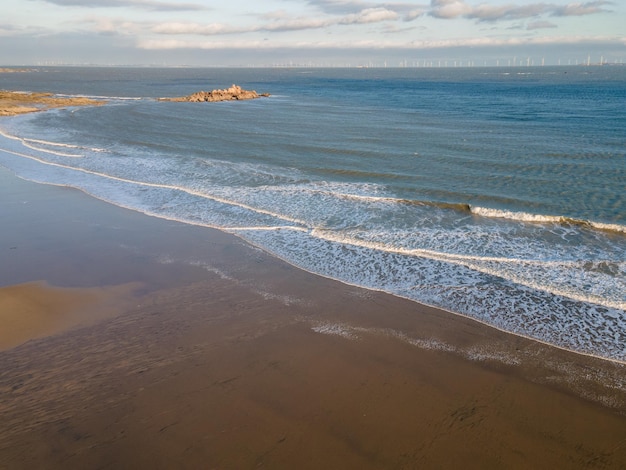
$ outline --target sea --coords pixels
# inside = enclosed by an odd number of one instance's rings
[[[0,89],[51,92],[60,96],[87,96],[107,100],[104,106],[60,109],[0,119],[0,164],[27,180],[77,188],[101,200],[150,215],[226,231],[302,269],[352,285],[385,292],[462,315],[502,330],[573,351],[621,362],[626,362],[626,66],[461,68],[360,68],[330,69],[288,68],[173,68],[41,67],[30,72],[0,74]],[[255,100],[212,103],[161,102],[156,99],[227,87],[234,84],[272,96]]]

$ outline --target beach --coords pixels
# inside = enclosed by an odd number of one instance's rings
[[[527,261],[547,267],[542,279],[558,279],[563,269],[585,261],[552,262],[567,246],[559,242],[568,239],[579,252],[594,238],[590,272],[571,278],[592,285],[615,279],[621,238],[563,224],[542,227],[534,222],[523,225],[519,245],[544,249],[547,263],[516,248],[488,253],[482,240],[510,242],[515,234],[503,221],[470,212],[470,207],[387,197],[377,184],[363,184],[372,171],[351,172],[332,165],[362,165],[367,153],[341,151],[345,137],[337,125],[339,143],[331,144],[332,132],[326,131],[329,158],[317,180],[306,159],[320,150],[311,143],[291,149],[290,121],[296,131],[314,100],[298,105],[283,96],[222,108],[177,108],[187,103],[162,103],[144,96],[108,98],[112,106],[88,107],[105,100],[41,93],[6,93],[0,112],[13,115],[57,107],[55,112],[16,117],[17,127],[4,129],[0,182],[0,468],[165,468],[304,468],[405,469],[422,468],[596,468],[626,468],[626,364],[566,350],[571,345],[593,345],[588,351],[623,357],[619,315],[605,307],[577,310],[585,301],[553,301],[538,291],[516,290],[499,275],[481,278],[465,269],[471,264],[483,275],[496,261],[528,273]],[[449,297],[466,308],[467,316],[425,305],[410,297],[421,285],[445,306]],[[428,229],[449,250],[403,248],[396,243]],[[267,128],[248,131],[230,124],[248,119],[251,127],[267,112]],[[256,158],[285,151],[282,164],[257,163]],[[519,317],[515,324],[533,323],[513,334],[500,317]],[[389,232],[388,247],[378,237],[392,220],[401,230]],[[390,148],[388,136],[361,144],[370,147]],[[411,167],[395,180],[418,181]],[[525,331],[539,332],[544,341],[525,338]],[[29,117],[42,118],[41,127],[29,128]],[[455,240],[477,251],[456,251]],[[615,283],[604,289],[619,299]],[[98,88],[84,96],[105,96]],[[434,257],[427,263],[412,252]],[[397,218],[423,211],[424,217]],[[549,240],[551,252],[536,241]],[[167,112],[181,120],[177,128]],[[368,134],[356,126],[356,137]]]
[[[5,468],[441,468],[623,468],[626,463],[626,371],[622,365],[567,352],[495,330],[477,322],[396,297],[343,284],[298,270],[229,234],[155,218],[106,204],[73,189],[28,183],[1,168],[0,298],[3,339],[26,311],[31,316],[18,341],[3,340],[0,356],[0,460]],[[211,264],[193,264],[200,252]]]

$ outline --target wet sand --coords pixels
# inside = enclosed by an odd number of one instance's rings
[[[105,318],[118,314],[126,308],[132,296],[132,291],[140,286],[131,284],[113,287],[73,289],[69,288],[56,288],[49,286],[44,282],[33,282],[0,288],[0,351],[11,348],[35,338],[45,337],[71,329],[96,323]]]
[[[69,318],[0,350],[0,467],[12,469],[41,468],[218,468],[626,468],[626,367],[566,352],[510,335],[457,316],[388,295],[348,286],[303,272],[221,232],[151,218],[97,201],[75,190],[26,183],[0,168],[0,306],[15,292],[32,313],[48,319],[53,312]],[[8,311],[15,318],[25,306]]]

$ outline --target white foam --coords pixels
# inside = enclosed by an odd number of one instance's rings
[[[324,323],[312,327],[311,329],[316,332],[322,334],[339,336],[348,339],[353,340],[358,339],[358,336],[354,333],[353,329],[344,325],[336,323]]]
[[[178,191],[185,193],[189,195],[211,200],[223,204],[233,206],[259,214],[266,215],[281,220],[290,222],[301,225],[307,225],[304,221],[289,217],[284,216],[278,213],[269,210],[253,207],[249,205],[240,203],[220,197],[213,196],[203,191],[192,190],[184,187],[173,185],[147,182],[111,175],[96,171],[71,166],[59,163],[47,161],[41,158],[5,149],[2,151],[16,156],[21,157],[49,166],[94,176],[114,181],[131,184],[139,187]]]
[[[47,153],[58,156],[73,158],[81,158],[84,156],[81,154],[71,154],[52,150],[46,149],[40,146],[31,145],[29,141],[24,140],[23,143],[24,146],[33,150]]]
[[[281,303],[286,306],[301,305],[306,304],[303,300],[292,296],[277,294],[270,292],[258,289],[253,292],[255,292],[266,300],[272,300],[277,301]]]
[[[528,213],[522,212],[517,212],[506,210],[487,208],[475,206],[470,207],[472,213],[483,217],[494,218],[498,218],[535,223],[558,223],[562,221],[561,217]]]
[[[592,227],[599,230],[623,233],[626,233],[626,226],[618,224],[614,224],[590,221],[578,220],[559,216],[536,214],[489,208],[475,206],[471,206],[470,210],[473,214],[488,218],[497,218],[524,222],[529,223],[544,223],[565,224],[569,223]]]
[[[388,196],[380,186],[306,181],[284,169],[278,178],[261,165],[214,162],[207,173],[209,182],[185,179],[186,167],[175,160],[129,156],[71,161],[42,150],[25,150],[23,140],[0,131],[10,142],[0,159],[16,172],[36,180],[78,187],[100,199],[162,218],[229,231],[291,263],[312,272],[366,288],[383,291],[459,313],[507,331],[574,350],[620,360],[626,359],[624,348],[626,325],[625,276],[626,262],[615,262],[624,254],[619,244],[601,239],[607,234],[598,234],[593,249],[568,241],[580,235],[580,227],[558,227],[553,230],[563,243],[541,241],[545,229],[517,224],[484,223],[448,224],[446,208],[423,207]],[[524,222],[525,214],[486,211],[490,217]],[[57,148],[82,148],[78,146],[30,138],[30,142]],[[413,217],[407,225],[395,225],[407,215]],[[435,344],[417,342],[424,347],[440,347]],[[275,184],[255,185],[275,178]],[[548,218],[530,222],[559,222]],[[245,187],[247,174],[254,183]],[[285,303],[295,300],[272,297]]]
[[[12,135],[0,129],[0,135],[10,140],[17,141],[21,143],[24,147],[41,153],[64,157],[75,158],[80,158],[84,157],[84,154],[80,154],[63,152],[53,149],[57,148],[68,149],[82,150],[90,152],[99,153],[107,152],[106,149],[94,147],[88,147],[66,143],[56,142],[46,140],[29,138],[24,138]]]

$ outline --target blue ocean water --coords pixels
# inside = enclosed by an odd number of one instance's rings
[[[501,329],[583,353],[626,362],[626,67],[598,67],[423,69],[204,69],[44,68],[35,72],[0,75],[0,88],[107,98],[106,106],[64,109],[1,119],[0,163],[26,179],[75,187],[111,203],[160,217],[226,230],[303,269],[366,288],[380,290],[459,313]],[[159,102],[156,98],[227,87],[233,83],[272,95],[259,100],[208,104]]]

